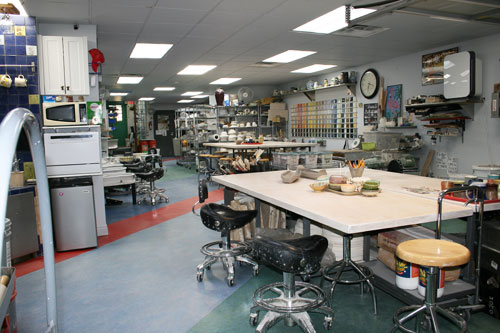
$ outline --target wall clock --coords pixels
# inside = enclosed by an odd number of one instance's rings
[[[367,69],[363,74],[360,81],[360,89],[362,94],[365,98],[370,99],[374,97],[378,92],[379,88],[379,76],[376,70],[374,69]]]

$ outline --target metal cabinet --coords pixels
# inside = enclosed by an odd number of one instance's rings
[[[87,42],[87,37],[51,36],[40,36],[37,44],[41,46],[39,51],[40,85],[40,90],[42,95],[89,95],[88,51]]]

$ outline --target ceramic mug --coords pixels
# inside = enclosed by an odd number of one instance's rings
[[[12,80],[10,76],[7,74],[5,74],[0,76],[0,85],[7,88],[10,88],[12,84]]]
[[[14,83],[16,87],[26,87],[27,85],[27,80],[24,76],[20,74],[14,79]]]

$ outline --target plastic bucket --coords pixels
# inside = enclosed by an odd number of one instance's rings
[[[156,140],[149,140],[148,142],[149,148],[156,148]]]
[[[149,149],[149,142],[146,140],[141,140],[140,142],[141,152],[147,152]]]
[[[419,281],[419,266],[415,264],[408,262],[396,257],[396,264],[395,268],[396,276],[396,284],[399,288],[404,289],[410,290],[417,289]]]

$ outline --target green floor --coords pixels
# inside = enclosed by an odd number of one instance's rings
[[[377,289],[377,295],[379,314],[374,317],[370,294],[359,295],[359,286],[340,285],[336,288],[333,308],[335,313],[332,331],[353,333],[358,332],[390,332],[392,325],[392,318],[394,311],[404,305],[391,296]],[[237,332],[255,332],[255,327],[249,326],[249,310],[252,304],[253,291],[262,285],[281,280],[282,275],[266,267],[261,270],[259,276],[251,279],[193,327],[190,332],[208,333]],[[484,313],[475,313],[469,321],[469,332],[500,332],[500,321]],[[271,328],[268,332],[302,332],[299,327],[285,327],[282,321]],[[318,332],[327,332],[322,325],[323,319],[320,315],[312,314],[313,324]],[[458,332],[457,328],[443,318],[440,322],[441,332]],[[320,282],[319,278],[312,281],[317,284]],[[260,319],[265,315],[261,312]],[[210,278],[209,272],[205,278]]]
[[[161,180],[164,181],[170,181],[184,178],[196,175],[197,173],[195,168],[190,169],[186,167],[168,167],[168,164],[166,168],[166,172],[164,175]],[[169,161],[168,163],[174,163],[170,161]]]

